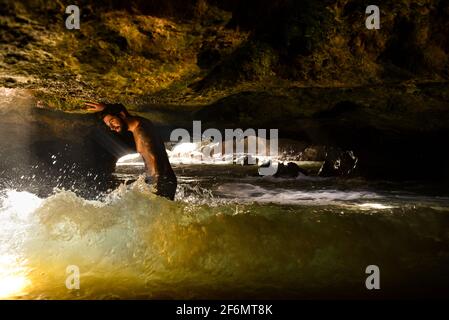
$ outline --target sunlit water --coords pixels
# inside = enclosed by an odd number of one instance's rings
[[[117,174],[119,187],[95,200],[84,199],[71,191],[56,190],[50,197],[40,198],[33,194],[9,189],[0,191],[0,298],[20,299],[195,298],[288,298],[446,295],[449,282],[449,200],[444,188],[420,187],[415,183],[401,184],[355,180],[309,178],[283,179],[255,177],[253,168],[238,166],[196,166],[176,166],[179,184],[175,202],[156,197],[139,176],[142,168],[136,167]],[[373,263],[381,269],[381,290],[377,293],[365,289],[365,268]],[[66,268],[72,264],[80,268],[80,289],[69,290],[66,286]]]

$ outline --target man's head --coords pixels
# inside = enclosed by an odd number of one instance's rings
[[[120,104],[114,104],[112,105],[106,105],[105,109],[100,112],[99,116],[108,127],[113,131],[119,133],[124,133],[127,129],[127,124],[125,120],[130,115],[124,106]]]

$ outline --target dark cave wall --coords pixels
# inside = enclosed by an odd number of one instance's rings
[[[352,88],[293,88],[288,97],[275,95],[265,92],[244,92],[229,96],[196,112],[194,118],[212,127],[223,129],[228,128],[278,128],[280,137],[302,142],[304,148],[318,145],[353,151],[359,159],[356,174],[366,177],[384,179],[427,179],[437,181],[449,181],[449,149],[445,147],[449,133],[449,114],[447,110],[449,99],[444,93],[445,84],[437,83],[430,83],[417,86],[392,85],[387,88],[379,86]]]

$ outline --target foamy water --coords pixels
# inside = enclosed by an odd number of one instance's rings
[[[181,183],[175,202],[154,196],[141,179],[129,185],[123,185],[98,200],[86,200],[69,191],[56,191],[48,197],[40,198],[30,193],[7,190],[1,191],[0,224],[0,296],[4,298],[74,299],[131,298],[239,298],[307,297],[364,293],[364,268],[371,263],[380,265],[387,290],[403,286],[417,274],[428,275],[424,282],[446,284],[440,277],[449,260],[449,218],[445,199],[430,204],[418,198],[393,200],[375,192],[347,190],[295,190],[254,185],[249,183],[221,183],[210,190]],[[65,269],[72,264],[80,269],[80,290],[68,290],[65,284],[68,274]]]

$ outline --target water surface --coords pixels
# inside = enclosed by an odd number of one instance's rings
[[[116,174],[117,188],[110,192],[86,199],[69,190],[55,190],[49,197],[39,197],[31,193],[5,189],[0,191],[0,294],[3,298],[76,299],[142,298],[146,299],[175,298],[302,298],[329,297],[392,297],[443,296],[448,293],[449,231],[449,196],[444,186],[411,182],[401,183],[335,178],[329,179],[301,176],[294,179],[279,179],[271,177],[257,177],[255,168],[232,165],[176,165],[179,184],[175,202],[156,197],[143,181],[142,168],[138,166],[123,168]],[[379,266],[381,273],[381,290],[374,292],[365,289],[366,267],[373,264]],[[79,290],[68,290],[65,285],[68,265],[78,266],[81,274]]]

